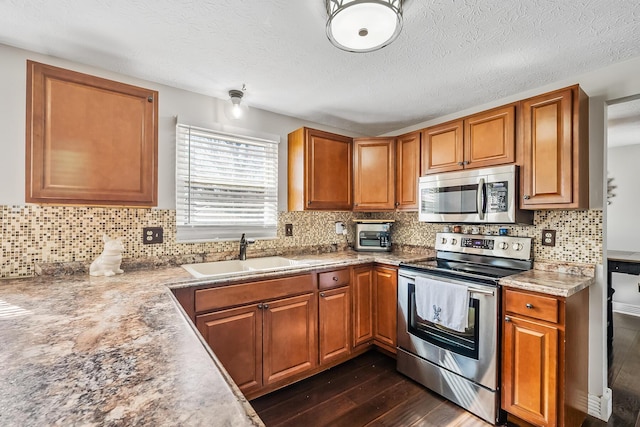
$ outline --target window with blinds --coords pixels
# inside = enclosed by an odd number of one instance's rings
[[[217,131],[178,124],[176,130],[176,180],[177,242],[188,242],[222,240],[239,240],[243,232],[250,238],[275,238],[277,233],[278,141],[235,135]]]

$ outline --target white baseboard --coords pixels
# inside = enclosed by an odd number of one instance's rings
[[[633,305],[614,301],[612,304],[613,311],[616,312],[632,315],[640,317],[640,306]]]
[[[604,421],[608,421],[608,420],[612,413],[612,392],[610,388],[605,388],[604,395],[600,396],[589,394],[588,399],[588,414]]]

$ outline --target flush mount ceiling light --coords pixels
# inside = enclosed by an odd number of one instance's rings
[[[325,0],[328,16],[326,31],[327,35],[332,44],[343,50],[353,52],[370,52],[385,47],[396,39],[402,30],[402,0]]]

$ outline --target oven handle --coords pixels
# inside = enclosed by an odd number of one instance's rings
[[[492,290],[488,290],[472,287],[468,287],[468,292],[471,293],[476,293],[485,295],[494,296],[495,292]],[[401,276],[411,280],[415,287],[415,276],[411,276],[402,274],[399,275]]]

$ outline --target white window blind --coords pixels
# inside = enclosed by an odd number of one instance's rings
[[[188,242],[222,240],[239,240],[243,232],[250,238],[275,238],[277,233],[278,143],[271,140],[235,135],[218,131],[177,124],[176,133],[176,182],[177,242]]]

